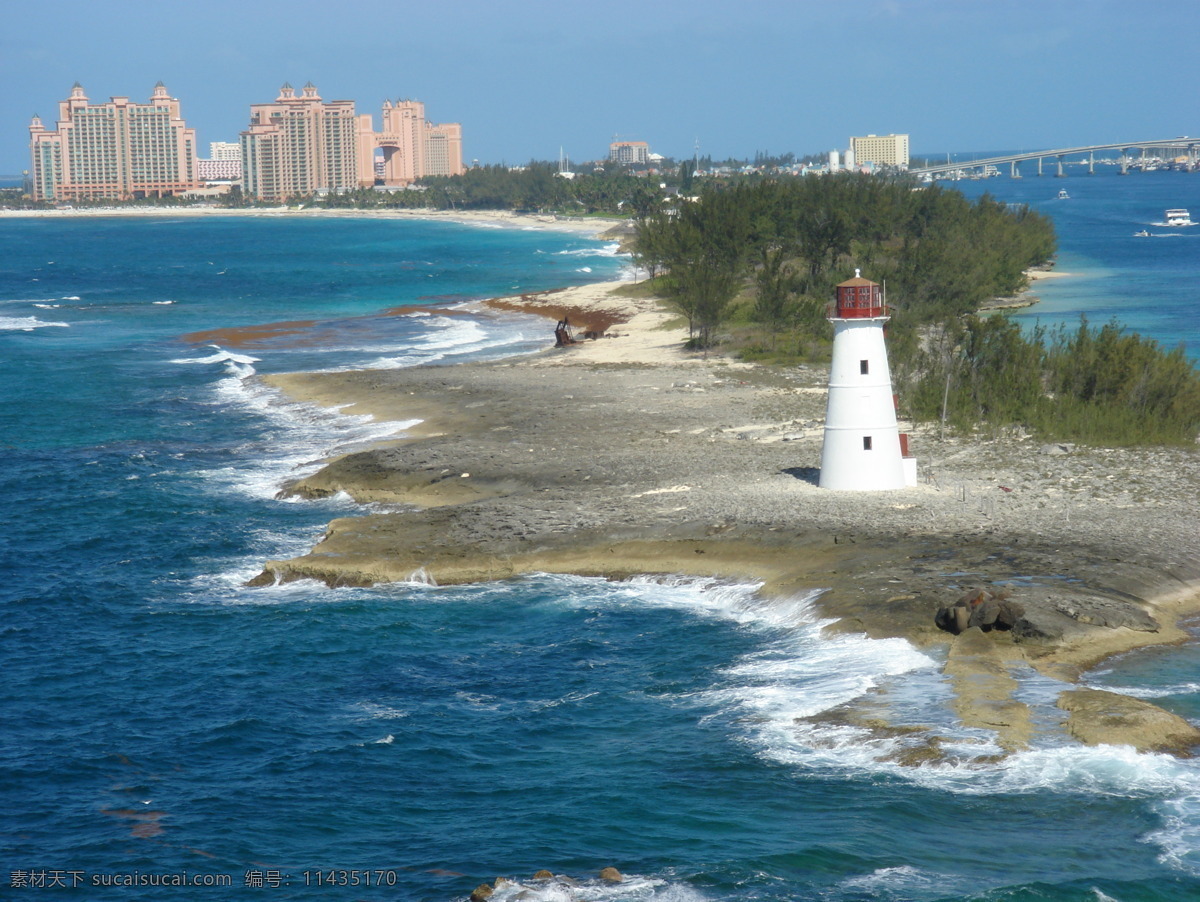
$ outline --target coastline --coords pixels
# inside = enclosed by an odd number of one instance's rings
[[[785,596],[816,587],[825,589],[817,604],[836,629],[901,637],[946,658],[962,721],[994,729],[1008,751],[1027,747],[1031,734],[1029,711],[1014,696],[1009,671],[1029,667],[1071,686],[1089,666],[1134,648],[1188,641],[1180,621],[1200,611],[1200,544],[1190,500],[1177,487],[1200,482],[1200,460],[1189,449],[1093,449],[1033,444],[1029,439],[940,440],[934,429],[911,429],[923,483],[892,493],[838,493],[815,488],[824,410],[824,371],[817,367],[778,371],[683,351],[684,330],[653,301],[612,296],[613,282],[483,302],[484,308],[569,316],[580,327],[604,320],[603,337],[504,361],[398,370],[291,374],[262,378],[294,399],[393,421],[422,419],[420,426],[393,442],[331,461],[319,472],[288,487],[290,494],[316,498],[337,492],[392,507],[331,523],[322,542],[298,559],[267,562],[257,584],[308,577],[339,586],[425,578],[443,584],[501,579],[541,571],[619,578],[645,573],[693,575],[758,582],[767,596]],[[1107,741],[1185,753],[1200,740],[1200,731],[1153,705],[1101,692],[1091,713],[1074,707],[1062,728],[1081,741]],[[1025,609],[1027,625],[1020,634],[968,630],[956,638],[935,628],[934,613],[973,587],[1008,586]],[[850,710],[837,715],[864,722],[868,715]]]
[[[986,313],[1027,308],[1040,303],[1041,297],[1036,293],[1036,282],[1067,277],[1072,277],[1078,274],[1049,269],[1032,269],[1024,272],[1028,283],[1025,289],[1013,296],[994,298],[984,304],[980,309],[980,313]]]
[[[375,210],[279,207],[269,208],[230,208],[195,206],[177,207],[148,207],[124,207],[35,210],[0,209],[0,218],[67,218],[146,217],[163,218],[220,216],[272,218],[287,217],[411,219],[518,228],[532,228],[597,234],[626,225],[625,220],[595,217],[572,218],[516,213],[506,211],[478,210],[445,211],[428,208]]]

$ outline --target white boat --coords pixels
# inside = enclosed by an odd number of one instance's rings
[[[1069,199],[1070,197],[1069,193],[1064,189],[1060,189],[1057,195],[1059,199]]]
[[[1169,226],[1190,226],[1195,224],[1190,218],[1188,209],[1178,208],[1176,209],[1169,209],[1165,211],[1165,223]]]
[[[1151,237],[1150,233],[1144,229],[1134,233],[1134,237]]]

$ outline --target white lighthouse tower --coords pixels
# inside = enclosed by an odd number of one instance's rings
[[[889,320],[879,285],[861,277],[857,269],[855,277],[836,286],[836,305],[830,320],[835,327],[819,485],[827,489],[875,491],[899,489],[916,484],[916,460],[907,454],[907,436],[899,434],[885,342],[884,325]]]

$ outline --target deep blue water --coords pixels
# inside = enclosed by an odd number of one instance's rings
[[[454,361],[545,347],[550,333],[541,319],[474,319],[454,309],[464,299],[613,277],[627,263],[599,242],[559,233],[371,219],[111,219],[0,219],[0,492],[7,514],[0,535],[0,831],[2,898],[47,894],[120,899],[217,898],[463,900],[477,884],[505,874],[521,881],[496,899],[593,900],[1179,900],[1200,897],[1200,765],[1167,757],[1044,745],[996,764],[989,735],[955,726],[938,661],[902,642],[823,635],[806,596],[766,604],[751,587],[690,580],[603,581],[549,575],[475,587],[394,586],[335,590],[308,583],[247,590],[263,560],[302,553],[332,519],[357,512],[347,501],[276,502],[278,485],[327,457],[398,428],[289,403],[258,384],[255,372]],[[867,693],[908,722],[940,725],[960,763],[907,769],[887,759],[906,740],[874,741],[856,731],[796,721]],[[1200,660],[1190,647],[1119,660],[1093,678],[1200,718]],[[188,879],[229,878],[229,888],[91,887],[114,877],[169,878],[186,872]],[[1025,672],[1022,696],[1053,719],[1056,685]],[[274,324],[265,338],[233,347],[215,328]],[[530,882],[541,867],[576,878],[578,886]],[[81,882],[76,889],[16,889],[24,880]],[[609,864],[629,877],[614,887],[596,880]]]
[[[1067,166],[1065,178],[1037,177],[1028,163],[1026,176],[1016,181],[1007,177],[946,183],[975,198],[985,191],[1005,202],[1025,204],[1053,218],[1060,240],[1055,269],[1071,276],[1038,281],[1034,289],[1042,302],[1016,315],[1024,324],[1077,328],[1083,315],[1094,327],[1114,320],[1170,349],[1183,342],[1190,358],[1200,362],[1200,295],[1197,291],[1197,273],[1200,268],[1200,227],[1166,227],[1163,214],[1167,208],[1190,209],[1193,220],[1200,223],[1200,174],[1166,170],[1121,176],[1117,166],[1098,166],[1092,175],[1082,166]],[[1070,196],[1064,200],[1057,197],[1061,188]]]

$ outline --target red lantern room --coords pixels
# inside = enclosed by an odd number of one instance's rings
[[[855,277],[836,286],[836,318],[872,318],[886,316],[880,285],[861,277],[857,269]]]

